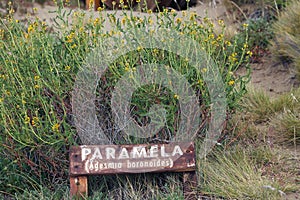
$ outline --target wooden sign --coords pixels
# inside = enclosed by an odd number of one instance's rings
[[[163,172],[170,171],[195,171],[195,158],[194,145],[192,142],[186,143],[156,144],[123,145],[104,145],[96,146],[96,145],[72,147],[70,154],[70,175],[114,174],[127,173]]]
[[[71,197],[83,197],[87,196],[87,175],[114,174],[136,173],[159,172],[184,172],[184,191],[185,199],[196,199],[196,195],[192,192],[197,185],[195,170],[196,170],[195,152],[194,143],[192,142],[179,142],[181,143],[159,144],[149,144],[127,145],[93,145],[73,146],[70,150],[70,193]]]

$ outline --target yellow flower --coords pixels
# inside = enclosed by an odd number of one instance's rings
[[[232,45],[230,41],[226,41],[225,44],[230,47]]]
[[[77,46],[78,45],[74,44],[70,47],[73,49],[77,47]]]
[[[175,94],[174,93],[174,98],[177,99],[179,99],[179,95]]]
[[[29,25],[28,30],[27,28],[28,33],[34,32],[34,27],[31,23],[31,25]]]
[[[153,54],[158,54],[159,50],[156,48],[153,49]]]
[[[57,132],[59,131],[60,126],[61,125],[57,123],[52,126],[52,131]]]
[[[24,120],[25,124],[31,123],[30,122],[30,118],[27,116],[25,116]]]
[[[36,126],[39,121],[39,118],[37,117],[33,117],[32,121],[31,122],[32,126]]]
[[[230,80],[228,83],[228,85],[233,86],[235,82],[234,80]]]
[[[213,42],[212,40],[212,45],[218,46],[217,41],[215,39]]]
[[[101,11],[100,12],[104,10],[104,8],[100,6],[97,8],[97,11]]]
[[[74,12],[73,15],[73,17],[76,17],[80,14],[78,12]]]
[[[29,36],[29,34],[25,33],[24,32],[24,37],[27,39]]]
[[[196,29],[195,31],[194,29],[193,32],[192,30],[190,34],[192,35],[196,35],[197,33]]]
[[[194,12],[193,11],[190,15],[190,20],[193,21],[196,19],[197,14]]]
[[[247,51],[247,55],[249,55],[251,57],[253,53],[251,51]]]
[[[235,52],[233,53],[229,56],[229,60],[232,62],[233,62],[237,61],[237,57],[236,59],[237,53]]]
[[[34,80],[36,81],[40,79],[40,76],[36,75],[35,77],[34,75]]]
[[[93,23],[95,27],[97,24],[98,24],[100,20],[98,19],[100,18],[96,18]]]
[[[129,63],[125,63],[125,70],[126,72],[130,70],[130,67],[129,69],[130,65]]]
[[[122,24],[125,24],[126,23],[127,17],[123,17],[121,21]]]
[[[1,103],[5,100],[3,98],[0,98],[0,103]]]
[[[40,86],[36,84],[37,85],[34,85],[35,90],[36,89],[39,89],[40,87]]]
[[[221,39],[225,36],[222,34],[221,34],[217,37],[217,41],[223,40]]]
[[[22,104],[25,105],[27,103],[23,98],[22,100]]]
[[[138,46],[137,49],[139,51],[141,51],[143,48],[144,47]]]
[[[152,25],[153,23],[153,21],[150,17],[148,21],[149,25]]]
[[[4,29],[0,29],[0,38],[4,38]]]
[[[176,21],[176,23],[181,23],[182,21],[182,19],[181,18],[177,18]]]
[[[73,41],[73,40],[75,33],[74,32],[70,33],[67,37],[66,35],[67,41],[65,42],[69,43],[72,43]]]
[[[245,28],[249,27],[248,26],[248,24],[244,23],[243,26]]]
[[[171,9],[170,14],[174,15],[175,17],[176,15],[175,9]]]
[[[218,19],[218,24],[222,26],[224,25],[224,21],[220,19],[219,21]]]
[[[17,22],[15,23],[19,23],[19,20],[18,19],[14,20]]]
[[[84,27],[80,27],[79,30],[80,32],[84,32]]]
[[[202,68],[201,71],[202,73],[206,73],[207,72],[207,68]]]
[[[138,21],[139,23],[143,23],[143,19],[141,18],[139,18]]]
[[[9,11],[9,13],[10,15],[14,13],[15,11],[12,7]]]
[[[70,71],[71,67],[69,66],[65,66],[65,70],[68,71]]]

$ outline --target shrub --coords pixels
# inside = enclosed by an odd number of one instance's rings
[[[300,74],[300,38],[300,1],[296,0],[291,2],[287,8],[283,11],[279,17],[277,22],[273,26],[275,34],[274,41],[272,47],[272,51],[276,58],[282,62],[285,63],[293,62],[299,76]]]
[[[260,18],[256,20],[251,19],[247,21],[248,30],[247,35],[248,33],[248,43],[250,51],[251,49],[252,56],[251,61],[254,62],[260,62],[261,57],[267,54],[268,54],[268,48],[267,48],[270,42],[274,35],[271,28],[271,22],[269,22],[265,19],[264,18]],[[245,43],[245,32],[242,32],[236,35],[236,36],[238,44],[241,48],[241,45]]]
[[[86,64],[86,55],[101,45],[109,46],[101,43],[105,38],[112,37],[120,40],[120,34],[124,33],[128,36],[135,33],[131,31],[138,27],[150,28],[153,23],[151,16],[137,17],[125,12],[122,19],[118,19],[114,13],[98,12],[99,17],[88,16],[83,12],[78,11],[69,13],[60,6],[57,11],[56,25],[55,29],[38,19],[22,24],[10,15],[0,21],[0,67],[1,71],[0,78],[0,131],[0,154],[1,164],[0,189],[8,193],[21,192],[26,188],[39,188],[39,184],[55,190],[55,185],[65,183],[68,176],[68,152],[69,146],[81,143],[75,131],[74,121],[71,104],[71,94],[76,76],[79,69]],[[214,25],[209,18],[204,18],[202,24],[199,23],[200,19],[195,13],[188,14],[184,12],[184,18],[177,18],[175,12],[166,10],[156,16],[157,26],[180,32],[200,43],[209,56],[216,64],[224,82],[228,107],[228,113],[236,108],[237,103],[246,91],[245,84],[249,79],[249,73],[244,76],[236,76],[235,71],[243,66],[249,71],[248,64],[249,57],[247,39],[237,58],[237,44],[224,40],[224,31],[218,35],[214,34]],[[101,78],[97,92],[98,101],[102,103],[97,107],[99,120],[114,143],[121,143],[142,142],[125,136],[117,131],[111,113],[110,101],[112,91],[117,81],[128,71],[134,71],[139,62],[157,62],[170,66],[184,75],[197,94],[204,113],[209,112],[210,102],[208,89],[200,73],[188,64],[188,60],[166,51],[141,47],[136,50],[118,58]],[[168,135],[175,135],[178,110],[177,103],[179,97],[174,93],[156,85],[149,84],[137,90],[133,96],[132,103],[134,110],[132,117],[141,123],[147,122],[147,118],[143,118],[151,105],[162,102],[168,112],[167,117],[167,122],[160,139],[170,139]],[[110,31],[104,28],[105,23],[109,23]],[[219,24],[225,29],[225,25],[220,19]],[[203,115],[203,120],[208,119],[209,115]],[[121,40],[119,45],[124,45]]]

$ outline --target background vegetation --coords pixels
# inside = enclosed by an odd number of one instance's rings
[[[120,33],[140,27],[151,26],[154,22],[152,17],[135,17],[125,13],[122,19],[116,18],[115,14],[100,12],[88,17],[84,12],[79,11],[68,13],[64,11],[65,2],[58,2],[56,22],[54,29],[40,19],[30,20],[22,23],[13,17],[14,4],[8,3],[8,13],[0,22],[0,145],[0,198],[29,199],[68,199],[68,152],[71,145],[81,144],[75,129],[71,106],[71,94],[77,73],[85,63],[85,56],[107,37],[119,37]],[[166,10],[156,15],[156,21],[160,26],[180,32],[198,41],[218,66],[225,84],[228,102],[228,120],[218,147],[204,160],[199,160],[198,169],[199,187],[195,189],[201,196],[230,199],[281,199],[286,193],[300,191],[297,182],[297,158],[282,149],[282,144],[296,149],[300,137],[299,110],[300,93],[299,88],[274,100],[262,92],[252,90],[246,95],[246,84],[249,80],[249,61],[257,61],[262,54],[254,51],[258,48],[268,51],[270,41],[283,51],[278,57],[284,56],[284,61],[292,62],[297,66],[298,51],[297,46],[299,26],[289,29],[282,28],[282,26],[291,27],[300,11],[299,1],[292,2],[286,8],[286,1],[274,1],[244,2],[234,2],[240,6],[246,3],[263,3],[270,6],[284,8],[274,25],[272,20],[264,23],[268,19],[262,18],[242,22],[238,33],[232,38],[223,37],[227,28],[221,19],[215,23],[209,18],[201,18],[193,13],[183,13],[183,17],[178,17],[175,12]],[[197,93],[205,114],[209,112],[210,103],[208,90],[201,74],[188,64],[187,58],[179,58],[172,53],[154,49],[146,49],[142,47],[120,58],[113,64],[100,82],[97,93],[100,103],[98,117],[104,121],[102,126],[107,128],[106,135],[117,135],[111,112],[110,103],[110,95],[116,82],[125,72],[134,71],[139,61],[146,62],[150,60],[154,62],[169,65],[184,75]],[[179,174],[143,174],[130,176],[124,175],[116,176],[94,177],[90,179],[90,187],[91,199],[141,199],[141,195],[146,199],[183,199],[181,178]],[[178,99],[174,93],[153,85],[139,89],[135,94],[132,101],[132,107],[136,108],[133,116],[140,123],[147,123],[147,119],[143,117],[150,106],[157,102],[162,102],[168,111],[168,123],[159,135],[160,140],[168,139],[169,131],[174,135],[178,113]],[[141,142],[120,134],[114,143],[126,143]],[[108,22],[113,30],[107,31],[103,26],[104,22]],[[287,36],[293,39],[289,46],[284,46]],[[205,127],[199,134],[197,143],[201,143]],[[237,70],[246,70],[245,75],[237,75]],[[222,31],[217,34],[216,26],[220,26]],[[276,40],[271,37],[270,31],[274,31]],[[209,115],[203,115],[203,120],[209,119]]]

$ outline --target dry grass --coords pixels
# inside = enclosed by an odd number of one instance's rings
[[[273,44],[272,52],[276,57],[278,59],[283,62],[288,62],[293,61],[298,75],[300,75],[300,36],[300,0],[293,0],[289,5],[284,12],[282,12],[278,19],[278,21],[274,24],[275,40]]]
[[[202,192],[206,194],[213,195],[217,197],[222,197],[228,199],[280,199],[283,193],[277,181],[272,181],[266,177],[265,178],[262,174],[261,168],[257,168],[254,160],[250,158],[250,157],[245,150],[238,148],[223,152],[217,152],[213,154],[213,158],[207,160],[202,163],[203,183]]]

